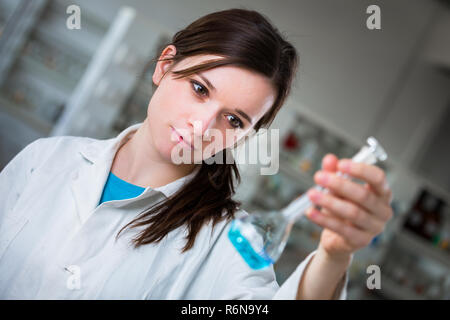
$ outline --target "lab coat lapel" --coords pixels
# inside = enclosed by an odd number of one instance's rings
[[[100,200],[101,194],[112,164],[112,159],[96,158],[89,156],[91,154],[79,152],[84,157],[85,161],[79,169],[73,174],[71,182],[71,187],[75,202],[76,202],[76,207],[81,223],[84,224],[96,208]]]
[[[117,137],[106,140],[94,140],[82,145],[78,153],[83,157],[84,162],[72,176],[71,185],[72,192],[76,203],[78,215],[83,225],[98,206],[99,201],[116,153],[120,146],[126,142],[129,134],[136,131],[143,123],[139,123],[130,126],[121,132]]]

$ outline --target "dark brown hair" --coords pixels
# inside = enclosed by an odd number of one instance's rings
[[[172,67],[187,57],[206,54],[219,55],[222,59],[197,65],[183,70],[173,71],[177,78],[185,77],[197,72],[227,65],[237,66],[263,75],[270,79],[277,91],[277,96],[271,108],[254,126],[255,131],[270,125],[289,94],[298,65],[298,58],[296,50],[263,15],[255,11],[243,9],[230,9],[205,15],[176,33],[169,44],[177,47],[175,56],[160,60],[173,60]],[[199,164],[200,169],[191,180],[170,197],[159,202],[123,227],[118,234],[128,226],[135,227],[146,226],[133,241],[135,247],[142,245],[161,241],[169,232],[185,225],[188,229],[187,242],[182,251],[183,253],[191,248],[199,231],[204,224],[212,221],[212,226],[224,219],[232,219],[242,203],[231,199],[235,192],[235,179],[239,185],[241,179],[236,163],[226,164],[231,151],[226,148],[214,156],[223,156],[222,165],[216,161]]]

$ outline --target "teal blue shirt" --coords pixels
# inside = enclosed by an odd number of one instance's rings
[[[115,200],[119,200],[133,198],[139,196],[145,189],[145,188],[132,184],[121,179],[115,175],[110,171],[106,182],[104,188],[99,204],[99,205],[106,201]]]

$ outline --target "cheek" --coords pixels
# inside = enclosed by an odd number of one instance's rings
[[[227,133],[221,130],[217,134],[213,135],[212,141],[205,141],[203,145],[204,154],[203,158],[205,159],[210,157],[217,153],[226,148],[232,148],[237,141],[245,135],[241,132],[237,132],[233,130]]]
[[[147,114],[147,120],[149,133],[151,137],[152,148],[153,148],[164,158],[170,158],[170,151],[174,144],[171,140],[171,133],[169,125],[171,124],[172,118],[169,118],[170,113],[165,113],[160,106],[158,99],[153,98],[149,104]]]
[[[178,143],[171,140],[171,133],[170,128],[166,127],[158,127],[157,132],[151,133],[156,137],[153,141],[153,146],[154,148],[161,158],[168,162],[172,162],[171,157],[172,159],[172,152],[179,152],[180,146],[183,146]]]
[[[191,102],[193,96],[190,94],[188,85],[183,81],[175,81],[171,80],[168,84],[160,85],[156,90],[152,98],[154,98],[156,104],[160,107],[161,111],[166,112],[179,112],[183,109],[183,102]]]
[[[162,119],[166,118],[171,115],[173,110],[176,110],[176,105],[172,95],[167,93],[168,89],[169,88],[159,87],[155,92],[152,97],[149,104],[148,109],[148,115],[161,120]]]

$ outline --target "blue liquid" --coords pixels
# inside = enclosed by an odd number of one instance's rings
[[[249,242],[241,233],[235,220],[232,221],[228,236],[231,242],[240,254],[246,263],[253,269],[261,269],[266,267],[272,264],[274,262],[264,252],[258,253],[255,251]]]

